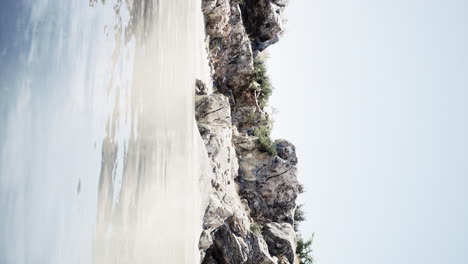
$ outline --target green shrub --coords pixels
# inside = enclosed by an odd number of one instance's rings
[[[261,107],[267,106],[266,105],[272,93],[272,86],[270,80],[268,76],[265,61],[258,57],[254,59],[254,65],[253,80],[255,89],[257,89],[260,93],[258,97],[258,102]]]
[[[296,253],[299,259],[299,264],[313,264],[314,260],[312,254],[312,246],[314,234],[309,240],[304,240],[301,235],[297,235],[297,244]]]
[[[246,118],[246,122],[254,124],[252,123],[255,123],[257,120],[257,113],[255,112],[249,112],[251,113],[247,113]]]
[[[276,148],[276,144],[272,141],[270,137],[271,131],[269,127],[265,125],[262,125],[257,128],[256,128],[254,132],[254,136],[258,137],[259,142],[261,146],[261,150],[269,153],[274,156],[278,155],[277,154]]]
[[[294,216],[294,229],[297,233],[298,231],[298,227],[300,222],[302,222],[306,220],[305,213],[303,210],[303,205],[298,205],[295,211]]]
[[[250,125],[255,126],[266,126],[270,128],[273,127],[274,122],[270,117],[268,114],[257,112],[250,112],[245,115],[245,122]]]
[[[262,231],[263,227],[259,224],[254,222],[250,224],[250,228],[251,232],[258,236],[261,236],[262,235]]]

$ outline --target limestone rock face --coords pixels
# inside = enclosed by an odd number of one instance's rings
[[[258,52],[279,41],[284,32],[283,11],[287,3],[287,0],[202,0],[202,8],[205,18],[208,51],[214,84],[218,91],[230,97],[233,106],[255,106],[255,89],[252,89],[252,81],[254,70],[254,58]]]
[[[253,47],[255,50],[262,51],[274,43],[278,42],[284,31],[283,15],[283,11],[288,1],[286,0],[245,0],[245,3],[242,9],[247,31],[254,39]]]
[[[228,25],[230,16],[230,5],[229,1],[221,0],[203,0],[202,3],[202,12],[204,13],[206,25],[205,26],[206,33],[213,38],[217,38],[226,37],[229,33],[229,29]]]
[[[244,90],[248,87],[253,69],[253,54],[249,38],[243,24],[241,12],[239,5],[239,0],[202,0],[202,10],[205,16],[209,55],[212,69],[212,75],[216,86],[225,93],[234,92],[238,90]]]
[[[238,133],[236,128],[232,126],[231,111],[228,98],[221,94],[215,93],[204,95],[196,96],[196,116],[198,127],[206,148],[207,154],[211,164],[212,174],[207,189],[209,194],[203,220],[203,231],[200,238],[199,246],[203,263],[294,263],[289,259],[294,258],[295,243],[294,232],[292,228],[295,203],[299,188],[296,176],[297,172],[296,166],[297,160],[294,146],[286,140],[276,140],[278,156],[273,157],[269,154],[259,150],[258,139],[254,136],[250,136],[244,133]],[[286,244],[285,239],[291,242]]]
[[[261,235],[257,235],[247,229],[247,222],[243,221],[243,219],[233,216],[228,218],[224,224],[213,231],[214,243],[207,251],[206,256],[202,263],[222,263],[231,264],[242,263],[255,264],[259,263],[264,264],[276,264],[277,260],[269,255],[268,246]]]
[[[276,256],[280,258],[286,258],[289,263],[293,263],[295,258],[296,242],[296,235],[292,225],[285,223],[269,223],[265,225],[263,231],[263,235],[268,246],[269,251],[271,255]]]
[[[199,246],[202,264],[238,264],[242,263],[285,264],[293,264],[295,259],[296,240],[293,226],[297,195],[302,189],[297,180],[297,161],[295,146],[286,140],[275,140],[277,156],[263,151],[261,136],[254,132],[258,127],[268,125],[269,117],[252,98],[255,96],[252,81],[254,70],[253,60],[258,53],[279,40],[284,30],[282,15],[287,0],[202,0],[202,8],[205,18],[207,38],[207,46],[215,92],[210,91],[202,81],[196,80],[196,98],[195,109],[197,124],[206,149],[209,163],[206,184],[202,184],[203,192],[207,194],[204,202],[203,231],[200,237]]]
[[[213,94],[196,96],[196,117],[199,130],[205,145],[206,149],[211,165],[211,170],[212,174],[209,182],[203,191],[208,193],[203,220],[203,232],[200,238],[199,246],[202,258],[203,259],[207,250],[218,240],[213,231],[224,225],[226,220],[235,214],[237,218],[248,223],[248,216],[239,196],[237,187],[234,181],[238,174],[238,163],[235,148],[232,142],[232,130],[230,110],[230,105],[226,96],[217,93]]]
[[[300,185],[297,180],[297,160],[294,146],[288,142],[283,140],[276,142],[281,142],[277,147],[277,152],[283,155],[284,159],[279,156],[272,157],[267,154],[257,149],[252,151],[242,151],[243,146],[245,146],[245,138],[240,137],[242,146],[239,146],[240,152],[239,158],[240,172],[239,177],[240,193],[241,197],[247,199],[252,217],[257,221],[261,223],[274,222],[285,222],[293,224],[294,212],[296,205],[295,201],[300,190]],[[291,151],[286,155],[287,151]]]
[[[298,161],[297,159],[295,146],[291,143],[289,141],[282,139],[280,139],[275,141],[277,152],[279,157],[285,161],[289,161],[292,165],[296,165]]]

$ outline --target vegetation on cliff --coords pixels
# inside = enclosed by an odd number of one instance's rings
[[[264,109],[267,104],[272,93],[272,85],[268,75],[268,72],[264,58],[257,56],[254,60],[253,83],[252,87],[256,90],[256,99],[260,107]],[[300,223],[306,220],[305,213],[303,210],[303,205],[298,205],[294,214],[294,231],[296,232],[297,240],[296,254],[300,264],[313,264],[314,260],[312,253],[313,236],[308,239],[304,239],[298,228],[299,224]],[[271,134],[272,122],[260,122],[254,132],[254,136],[258,137],[258,141],[260,145],[260,149],[268,153],[273,156],[277,156],[278,155],[275,142],[271,138]],[[260,113],[261,117],[260,120],[266,120],[270,118],[264,113]],[[303,187],[302,185],[300,192],[301,194],[303,191]]]
[[[312,256],[312,251],[313,235],[310,239],[304,240],[301,235],[298,235],[297,242],[296,254],[298,259],[299,259],[299,264],[313,264],[314,260]]]
[[[305,219],[301,207],[297,208],[296,198],[304,189],[297,179],[297,160],[295,147],[291,142],[281,139],[274,141],[271,137],[272,122],[268,107],[268,102],[272,93],[272,85],[268,74],[264,50],[269,46],[277,42],[283,33],[282,12],[286,4],[280,1],[260,0],[233,1],[225,0],[202,0],[202,9],[205,16],[209,58],[212,69],[213,86],[217,92],[210,94],[200,93],[196,109],[198,125],[212,165],[211,193],[204,216],[203,234],[200,239],[200,250],[203,264],[225,263],[230,264],[242,263],[289,264],[296,263],[308,264],[312,263],[311,250],[312,241],[304,241],[297,230],[297,224]]]
[[[277,156],[276,145],[272,140],[270,134],[271,134],[271,130],[268,126],[264,125],[260,125],[259,127],[255,129],[254,134],[258,138],[260,146],[261,146],[261,150],[267,152],[273,156]]]
[[[264,59],[257,56],[254,60],[254,66],[252,87],[256,90],[256,99],[260,107],[263,108],[267,105],[269,99],[272,93],[272,87],[271,82],[267,73],[267,70]]]
[[[312,264],[314,263],[314,259],[312,255],[312,246],[314,234],[310,239],[304,239],[298,230],[299,223],[300,223],[306,220],[305,213],[302,208],[303,208],[303,205],[298,205],[295,211],[294,218],[294,230],[296,231],[297,235],[297,241],[296,254],[299,260],[299,264]]]

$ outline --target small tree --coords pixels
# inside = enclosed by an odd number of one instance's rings
[[[294,229],[297,233],[298,231],[298,227],[300,222],[302,222],[306,220],[305,213],[303,210],[303,205],[298,205],[295,211],[294,216]]]
[[[257,98],[259,105],[263,108],[267,103],[272,93],[272,87],[271,82],[268,76],[267,69],[264,60],[258,57],[254,59],[253,86],[257,90],[258,94],[257,93]]]
[[[258,137],[259,142],[261,147],[261,150],[269,153],[273,156],[276,156],[277,154],[276,148],[276,144],[271,140],[270,135],[271,132],[269,127],[265,125],[262,125],[257,128],[256,128],[254,132],[254,136]]]
[[[314,260],[312,254],[312,246],[314,234],[313,234],[311,238],[307,240],[304,240],[301,235],[298,235],[297,238],[298,242],[297,243],[296,253],[298,257],[299,261],[299,264],[313,264]]]

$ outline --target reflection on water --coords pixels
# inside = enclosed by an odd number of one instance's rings
[[[5,66],[0,72],[0,147],[0,263],[198,263],[197,244],[200,220],[198,179],[197,132],[194,128],[193,95],[195,78],[206,79],[207,74],[203,43],[203,23],[198,1],[183,0],[109,1],[105,4],[95,3],[92,7],[83,1],[33,0],[16,1],[7,0],[1,12],[6,22],[1,26],[0,55]]]

